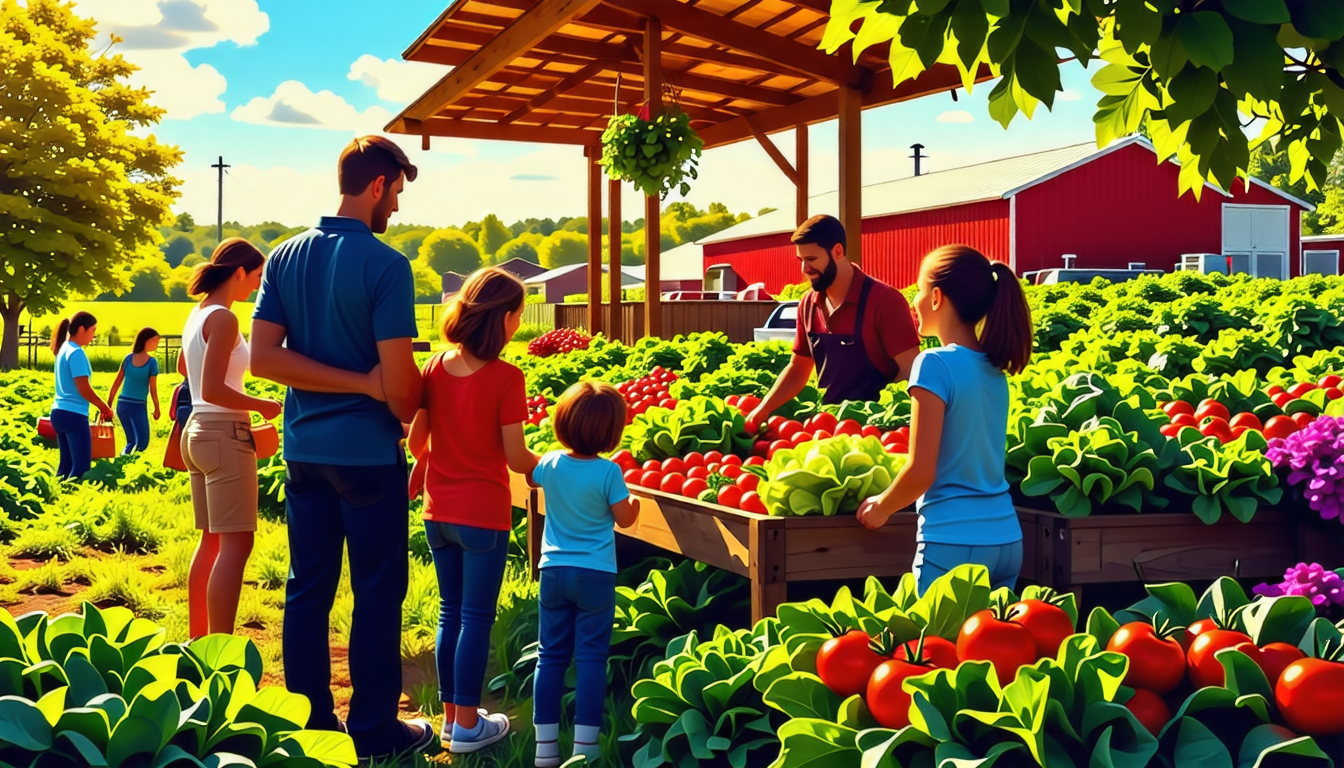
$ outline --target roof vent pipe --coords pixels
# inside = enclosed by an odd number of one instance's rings
[[[1077,254],[1064,254],[1063,257],[1064,269],[1073,269],[1077,258]]]
[[[921,162],[922,160],[927,158],[927,155],[923,155],[921,151],[925,146],[921,144],[917,143],[910,146],[914,152],[914,154],[910,156],[914,161],[914,176],[918,177],[918,176],[922,175]]]

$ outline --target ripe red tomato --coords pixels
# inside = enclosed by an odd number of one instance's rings
[[[1234,416],[1230,423],[1232,428],[1243,427],[1259,431],[1263,430],[1263,423],[1254,413],[1244,412]]]
[[[721,463],[723,460],[723,454],[716,450],[712,450],[705,453],[704,456],[705,464],[707,465],[715,463]]]
[[[680,494],[683,487],[687,481],[686,476],[681,472],[669,472],[664,475],[659,485],[659,490],[667,493],[676,494]]]
[[[705,464],[704,455],[698,452],[692,452],[683,457],[683,460],[688,468],[703,467]]]
[[[740,395],[729,395],[723,399],[726,404],[733,407],[737,407],[741,399]]]
[[[765,504],[753,489],[744,493],[739,501],[738,508],[746,512],[750,512],[758,514],[768,514]]]
[[[1300,398],[1317,388],[1316,384],[1309,382],[1300,382],[1291,387],[1286,391],[1294,398]]]
[[[847,419],[838,423],[835,430],[835,434],[841,435],[860,436],[862,431],[862,426],[855,419]]]
[[[626,470],[623,474],[623,479],[627,485],[640,485],[643,471],[637,468]]]
[[[758,457],[751,457],[745,462],[745,466],[764,466],[766,462],[764,458]]]
[[[1344,397],[1344,389],[1337,387],[1329,387],[1324,389],[1328,399],[1333,401]]]
[[[881,437],[881,431],[879,427],[871,425],[867,425],[862,428],[861,433],[862,437]]]
[[[664,460],[662,467],[662,471],[666,473],[684,473],[689,467],[682,458],[674,457]]]
[[[1293,415],[1292,419],[1295,425],[1300,429],[1304,429],[1312,423],[1317,418],[1308,412],[1299,412]]]
[[[839,695],[845,697],[865,692],[873,672],[884,660],[870,648],[871,639],[867,634],[858,630],[850,630],[844,634],[826,641],[817,653],[816,664],[818,676],[826,686]]]
[[[864,700],[874,719],[885,728],[898,729],[910,725],[909,712],[912,704],[911,695],[903,690],[903,682],[907,679],[927,674],[934,668],[915,664],[904,660],[892,659],[883,662],[874,670],[867,685]]]
[[[1195,621],[1189,624],[1184,632],[1182,645],[1188,649],[1189,646],[1197,636],[1207,631],[1219,628],[1214,618],[1203,618]]]
[[[702,478],[688,478],[684,483],[680,491],[680,495],[693,499],[697,498],[701,492],[705,491],[708,487],[707,482]]]
[[[731,480],[736,480],[742,473],[741,467],[734,465],[725,464],[720,466],[718,473],[719,474]]]
[[[1121,626],[1107,643],[1107,650],[1123,654],[1128,657],[1130,663],[1123,683],[1134,688],[1145,688],[1157,693],[1166,694],[1176,688],[1184,678],[1186,659],[1182,646],[1174,639],[1160,637],[1150,623],[1139,621]]]
[[[785,421],[785,417],[778,415],[773,415],[766,421],[766,427],[768,431],[777,432]]]
[[[1227,421],[1221,417],[1213,416],[1209,416],[1202,421],[1199,428],[1200,433],[1206,437],[1213,437],[1224,443],[1230,441],[1233,437],[1231,429]]]
[[[719,488],[718,495],[718,503],[723,506],[736,509],[740,507],[744,492],[741,488],[734,485],[730,485]]]
[[[973,614],[963,625],[959,634],[956,646],[958,658],[962,661],[983,660],[993,664],[998,681],[1002,687],[1015,679],[1018,668],[1036,662],[1036,643],[1031,634],[1024,626],[997,618],[992,610],[986,609]]]
[[[1344,664],[1323,659],[1307,658],[1292,662],[1284,671],[1275,688],[1275,701],[1287,724],[1298,732],[1314,736],[1331,736],[1344,733]]]
[[[745,491],[755,491],[758,487],[761,479],[753,473],[745,472],[737,478],[735,484],[740,487]]]
[[[1294,398],[1286,392],[1280,391],[1280,392],[1271,396],[1271,400],[1281,409],[1286,407]]]
[[[741,466],[743,462],[740,457],[732,454],[722,456],[721,463],[725,465],[732,465]]]
[[[813,439],[811,433],[806,431],[799,431],[792,434],[788,439],[792,446],[797,446],[810,441]]]
[[[1261,666],[1271,686],[1275,686],[1285,670],[1293,662],[1305,658],[1306,654],[1297,647],[1283,642],[1271,642],[1261,648]]]
[[[1269,439],[1280,438],[1286,438],[1294,434],[1298,431],[1298,427],[1289,416],[1278,415],[1271,418],[1266,425],[1264,432],[1264,436]]]
[[[754,441],[752,452],[754,456],[763,456],[768,455],[772,442],[766,439],[762,439]]]
[[[1181,427],[1197,427],[1199,423],[1192,414],[1178,414],[1172,418],[1172,424]]]
[[[1163,435],[1169,438],[1176,438],[1182,428],[1181,426],[1173,424],[1166,424],[1159,427],[1159,432]]]
[[[645,470],[641,478],[640,485],[645,488],[650,489],[659,489],[663,478],[661,471],[651,470]]]
[[[624,470],[637,468],[638,464],[629,450],[622,449],[612,455],[611,460]]]
[[[662,465],[660,461],[651,459],[642,464],[642,468],[646,471],[662,472]]]
[[[1179,414],[1189,414],[1193,416],[1195,409],[1192,405],[1184,401],[1177,400],[1164,404],[1162,409],[1168,417],[1174,417]]]
[[[688,479],[707,479],[710,473],[707,467],[701,466],[693,466],[687,470],[686,474]]]
[[[778,436],[780,439],[789,440],[795,435],[803,430],[802,424],[794,420],[786,420],[780,427],[778,431]]]
[[[1194,414],[1196,420],[1202,422],[1206,417],[1213,416],[1221,417],[1225,421],[1230,418],[1230,414],[1226,406],[1211,398],[1202,401]]]
[[[1344,382],[1344,377],[1332,374],[1329,374],[1322,377],[1318,382],[1318,386],[1321,388],[1339,388]]]
[[[837,418],[832,414],[824,411],[814,416],[811,420],[812,424],[812,431],[824,430],[833,434],[838,424]]]
[[[773,454],[778,451],[794,447],[788,440],[780,439],[770,444],[767,452],[767,456],[773,457]]]
[[[1032,636],[1036,646],[1036,658],[1055,658],[1064,639],[1074,633],[1074,625],[1067,612],[1058,606],[1041,600],[1029,599],[1010,605],[1008,609],[1008,621],[1024,626]]]
[[[819,430],[814,433],[813,438],[815,440],[823,440],[831,437],[834,435],[830,432],[825,430]]]
[[[1244,633],[1222,629],[1213,629],[1201,633],[1191,644],[1187,657],[1187,665],[1191,679],[1196,688],[1224,686],[1225,674],[1222,664],[1215,657],[1217,651],[1227,648],[1234,648],[1244,653],[1257,663],[1261,664],[1261,655],[1259,650]]]
[[[937,668],[954,669],[958,666],[959,660],[955,644],[939,636],[929,635],[923,639],[923,660]],[[918,641],[911,641],[901,645],[896,649],[895,658],[908,661],[918,648]]]
[[[1266,390],[1267,394],[1273,397],[1285,392],[1285,391],[1281,386],[1277,385],[1272,385]]]
[[[1136,688],[1133,695],[1124,705],[1149,732],[1156,736],[1171,719],[1171,712],[1165,701],[1154,692],[1140,688]]]

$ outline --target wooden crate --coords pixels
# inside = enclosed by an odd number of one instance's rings
[[[1210,526],[1190,512],[1147,513],[1069,518],[1053,512],[1018,508],[1024,531],[1025,553],[1022,579],[1069,592],[1089,583],[1197,581],[1229,576],[1261,579],[1280,576],[1287,567],[1299,561],[1304,537],[1299,532],[1301,517],[1276,510],[1259,511],[1248,524],[1227,516]]]
[[[864,529],[852,514],[829,517],[776,517],[741,511],[643,488],[630,489],[641,501],[638,523],[628,529],[617,528],[617,533],[751,579],[752,622],[774,615],[777,606],[787,600],[787,584],[796,582],[864,578],[871,576],[894,579],[910,571],[915,552],[915,514],[897,514],[878,532]],[[528,501],[528,543],[534,578],[540,556],[541,534],[544,524],[544,494],[535,490]]]

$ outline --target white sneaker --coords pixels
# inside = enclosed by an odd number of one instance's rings
[[[478,751],[500,741],[506,737],[510,730],[510,721],[507,715],[500,713],[489,714],[480,709],[481,714],[477,733],[473,736],[468,736],[466,730],[455,724],[449,751],[453,754],[465,754]]]

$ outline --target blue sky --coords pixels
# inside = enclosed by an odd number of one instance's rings
[[[135,81],[155,91],[154,101],[169,111],[155,134],[184,151],[184,161],[175,173],[184,180],[179,208],[201,221],[214,221],[217,201],[215,171],[209,167],[221,154],[231,166],[224,190],[225,218],[250,223],[271,219],[291,224],[305,224],[335,207],[335,158],[352,136],[376,131],[427,86],[447,72],[446,68],[402,62],[399,55],[445,7],[445,0],[78,0],[77,10],[126,40],[115,49],[142,68]],[[417,139],[401,138],[401,142],[423,173],[404,195],[398,221],[449,226],[495,212],[507,221],[533,216],[581,215],[584,211],[584,161],[578,148],[436,139],[432,151],[422,152]],[[864,112],[864,183],[910,175],[909,144],[924,143],[928,171],[1093,140],[1091,116],[1097,98],[1083,69],[1072,63],[1064,71],[1065,94],[1052,113],[1040,109],[1032,122],[1021,117],[1006,131],[989,119],[985,107],[988,84],[955,102],[944,95]],[[701,177],[687,198],[701,207],[714,200],[748,212],[792,201],[792,188],[755,142],[712,150],[701,161]],[[835,187],[836,127],[830,122],[812,128],[812,189],[818,193]],[[637,194],[628,191],[623,210],[638,211]],[[775,136],[786,154],[791,154],[791,133]]]

